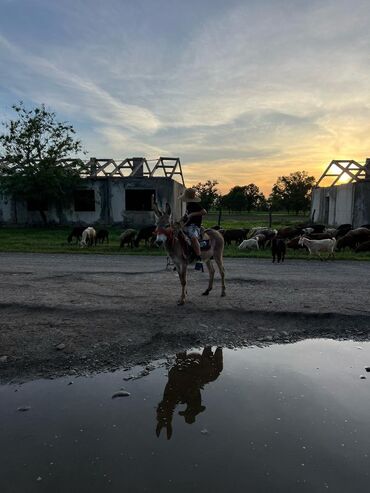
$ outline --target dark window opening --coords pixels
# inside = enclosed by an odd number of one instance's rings
[[[74,207],[75,211],[84,211],[91,212],[95,211],[95,190],[79,190],[74,192]]]
[[[48,209],[48,203],[47,199],[43,198],[39,198],[37,199],[33,198],[27,200],[27,210],[30,211],[38,211],[42,210],[43,211],[47,211]]]
[[[140,189],[142,190],[134,189],[130,189],[125,191],[126,203],[126,210],[131,211],[152,211],[152,196],[155,195],[155,191],[150,189]]]

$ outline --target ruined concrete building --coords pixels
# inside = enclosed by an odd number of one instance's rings
[[[369,157],[363,165],[353,160],[333,160],[318,181],[316,186],[313,190],[312,195],[311,215],[313,216],[315,221],[329,225],[336,226],[347,223],[351,224],[355,227],[370,223],[370,159]]]
[[[68,207],[61,207],[56,204],[43,203],[42,208],[45,212],[49,224],[67,225],[80,224],[118,224],[125,227],[138,227],[154,223],[154,214],[150,208],[153,194],[159,205],[165,206],[166,201],[171,205],[175,217],[180,217],[183,212],[183,206],[177,198],[185,188],[181,165],[179,158],[163,157],[152,161],[139,157],[137,158],[127,158],[121,161],[110,159],[101,159],[91,158],[87,161],[81,162],[80,172],[84,186],[75,192],[74,199]],[[0,224],[38,225],[43,223],[39,210],[40,206],[29,201],[21,201],[11,197],[0,195]],[[6,163],[2,163],[1,172],[6,173]]]

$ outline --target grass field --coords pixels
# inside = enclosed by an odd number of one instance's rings
[[[0,230],[0,252],[20,252],[43,253],[78,253],[88,255],[94,254],[157,255],[165,255],[164,250],[155,247],[146,249],[144,245],[133,249],[127,247],[119,249],[119,239],[122,229],[116,228],[109,228],[110,236],[110,241],[109,245],[98,245],[92,248],[81,248],[77,245],[73,244],[68,244],[67,237],[71,229],[70,227],[47,228],[26,228],[2,227]],[[271,258],[271,253],[269,249],[257,251],[239,251],[236,245],[225,246],[225,257],[238,257]],[[361,254],[356,254],[349,251],[337,253],[335,258],[345,260],[370,260],[370,252]],[[250,221],[243,221],[238,218],[233,218],[233,221],[221,223],[225,227],[232,227],[243,226],[248,227],[253,226],[266,225],[266,222]],[[300,259],[307,259],[309,258],[305,251],[296,252],[288,249],[287,254],[287,258]],[[215,224],[210,218],[205,225],[208,226]],[[273,226],[279,227],[281,225],[273,223]]]

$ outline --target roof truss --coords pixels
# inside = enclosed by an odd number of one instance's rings
[[[180,159],[177,157],[159,157],[158,159],[148,160],[145,158],[142,157],[138,158],[126,158],[122,160],[89,158],[89,160],[65,159],[60,162],[77,165],[81,177],[86,178],[109,177],[139,177],[143,176],[147,177],[162,176],[168,178],[177,179],[185,186]],[[4,161],[0,161],[0,173],[6,173],[7,169],[17,167],[16,165],[9,165]]]
[[[332,160],[322,175],[317,182],[315,186],[319,186],[321,182],[327,178],[332,178],[333,180],[329,180],[330,184],[324,186],[333,186],[342,183],[353,183],[361,181],[365,178],[366,174],[366,170],[365,165],[362,165],[357,162],[353,160]]]

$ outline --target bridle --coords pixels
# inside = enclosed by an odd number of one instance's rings
[[[166,236],[169,246],[172,246],[174,242],[175,237],[173,228],[169,225],[165,227],[160,226],[153,232],[158,235],[162,235]]]

